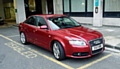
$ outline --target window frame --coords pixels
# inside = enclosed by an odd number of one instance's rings
[[[105,18],[109,18],[107,17],[112,18],[120,18],[120,10],[119,12],[117,11],[111,11],[113,12],[107,11],[106,13],[105,8],[105,0],[103,0],[103,17]]]
[[[47,25],[48,26],[48,24],[47,23],[46,20],[42,17],[41,16],[35,16],[36,20],[39,20],[37,18],[40,18],[44,20],[44,22],[42,22],[42,23],[45,23],[43,25]],[[37,22],[37,26],[40,26],[38,25],[39,22],[38,21],[36,21]],[[40,20],[41,21],[41,20]],[[41,23],[41,22],[40,23]]]
[[[65,14],[69,16],[73,16],[77,17],[75,16],[79,17],[77,16],[82,17],[93,17],[93,12],[89,12],[87,11],[87,7],[88,3],[87,5],[88,1],[89,0],[85,0],[85,12],[72,12],[71,9],[71,0],[69,0],[69,12],[64,12],[64,0],[62,1],[63,3],[63,14]]]
[[[47,30],[50,30],[49,24],[47,23],[46,18],[45,18],[41,16],[35,16],[37,21],[37,18],[37,17],[42,18],[45,22],[46,23],[42,24],[47,26]],[[37,26],[39,26],[38,22],[36,21],[37,23],[36,22]],[[43,25],[41,25],[41,26],[42,26]]]
[[[35,17],[33,16],[29,17],[25,22],[25,23],[33,26],[37,26]],[[34,19],[34,22],[36,23],[32,24],[29,22],[29,21],[32,19]]]

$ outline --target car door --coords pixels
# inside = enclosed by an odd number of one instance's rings
[[[31,16],[30,18],[25,21],[25,23],[24,28],[25,26],[24,30],[25,28],[25,33],[27,37],[28,41],[34,43],[35,42],[35,38],[34,40],[35,36],[36,24],[36,20],[34,16]]]
[[[47,49],[48,47],[49,49],[48,45],[49,47],[50,40],[51,38],[49,34],[49,28],[47,29],[41,29],[39,27],[35,33],[37,35],[35,36],[37,40],[38,41],[36,41],[38,45],[42,46],[42,47]],[[43,25],[48,26],[44,18],[39,16],[37,16],[36,19],[37,19],[37,23],[38,27],[43,26]]]

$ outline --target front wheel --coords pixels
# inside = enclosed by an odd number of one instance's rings
[[[54,57],[58,60],[62,60],[65,59],[65,53],[62,45],[57,41],[56,40],[53,44],[53,47],[52,48]]]

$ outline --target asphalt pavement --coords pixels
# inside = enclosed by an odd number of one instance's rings
[[[119,27],[115,26],[101,26],[101,27],[89,25],[90,24],[82,24],[82,25],[91,29],[96,30],[102,33],[104,37],[105,41],[106,47],[114,49],[120,50],[120,27],[118,26]],[[0,25],[0,28],[10,27],[14,26],[12,27],[17,26],[15,27],[19,26],[14,24],[16,23],[6,23],[8,24]]]
[[[50,52],[43,49],[33,44],[31,44],[25,45],[21,44],[20,40],[19,33],[17,25],[7,24],[8,25],[4,24],[6,25],[0,26],[0,69],[119,69],[120,67],[120,59],[119,61],[120,56],[120,52],[118,52],[118,53],[107,50],[107,49],[102,53],[98,55],[96,55],[90,58],[80,59],[67,58],[66,60],[62,61],[57,61],[54,57]],[[120,37],[119,37],[119,27],[109,27],[105,26],[99,27],[95,27],[91,25],[83,25],[82,23],[83,26],[100,31],[103,35],[105,39],[106,43],[109,46],[105,46],[107,47],[116,48],[114,47],[120,46],[119,43],[120,45],[119,41]]]

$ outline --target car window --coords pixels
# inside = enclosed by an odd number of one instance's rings
[[[52,29],[57,29],[68,28],[77,27],[81,26],[78,22],[73,19],[69,17],[57,17],[53,18],[49,18],[47,19],[53,22],[49,22],[52,27]],[[56,24],[57,26],[57,27],[55,26]],[[57,28],[58,26],[60,28]],[[52,24],[53,23],[55,24]],[[54,26],[53,27],[53,25],[54,25]]]
[[[36,26],[36,21],[34,17],[32,17],[28,18],[25,22],[25,23]]]
[[[58,26],[50,20],[47,21],[49,22],[52,29],[55,30],[60,29],[59,26]]]
[[[47,24],[44,18],[39,16],[36,17],[37,21],[37,26],[47,25]]]

